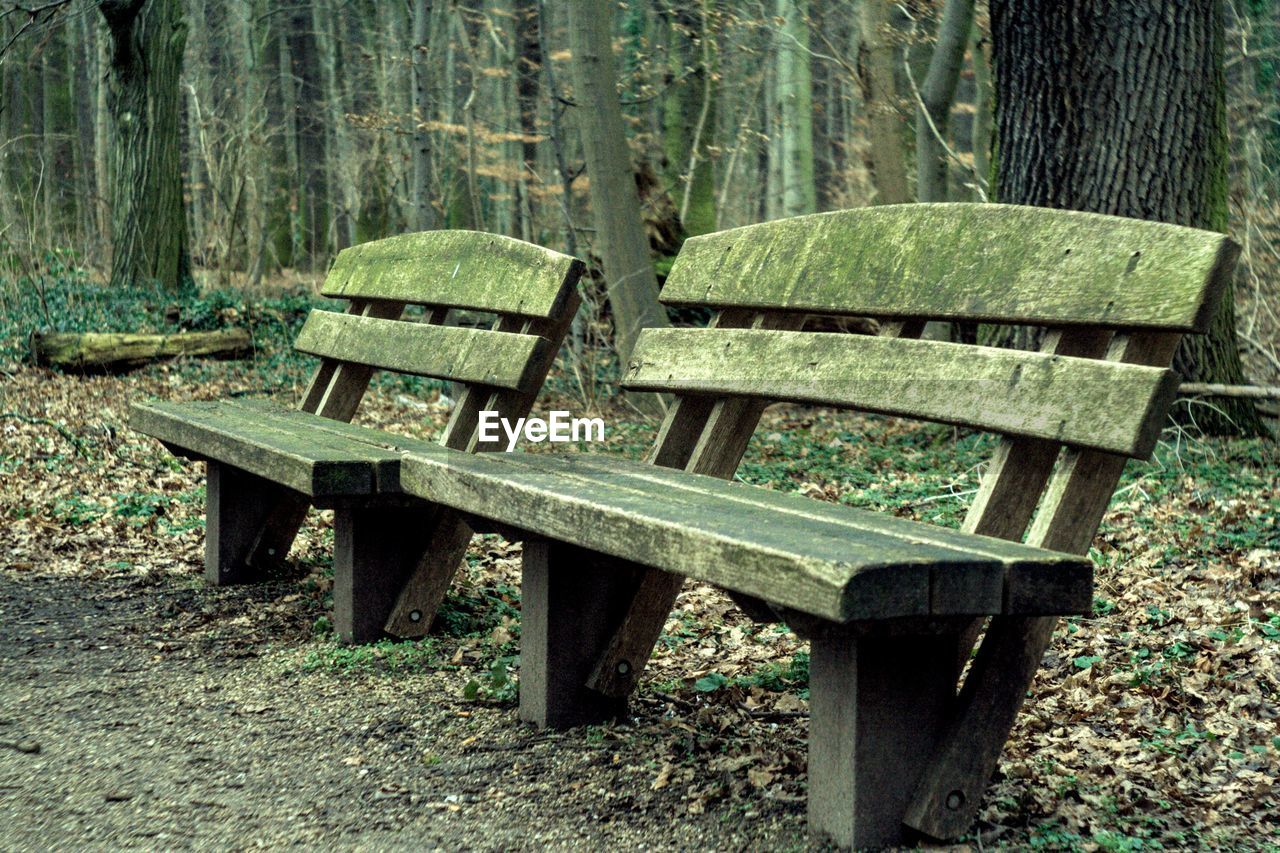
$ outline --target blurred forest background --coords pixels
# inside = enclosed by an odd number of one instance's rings
[[[685,237],[780,217],[871,204],[923,201],[1035,201],[999,196],[993,154],[997,135],[991,10],[974,0],[623,0],[614,4],[579,0],[146,0],[3,0],[0,4],[0,265],[6,294],[65,268],[120,287],[146,276],[167,286],[248,287],[315,280],[345,246],[420,228],[472,228],[516,236],[591,259],[617,282],[629,230],[646,236],[657,285]],[[1277,386],[1280,273],[1280,92],[1280,2],[1232,0],[1221,5],[1229,173],[1227,229],[1245,247],[1235,293],[1235,324],[1243,365],[1213,366],[1192,379]],[[612,311],[622,352],[634,328],[664,321],[643,284],[595,292],[595,321]],[[1146,79],[1134,78],[1135,96],[1162,110]],[[640,223],[622,191],[634,179]],[[628,144],[619,155],[618,119]],[[601,44],[613,62],[599,67]]]

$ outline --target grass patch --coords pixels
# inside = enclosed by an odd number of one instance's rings
[[[308,651],[301,665],[302,671],[308,673],[321,672],[337,675],[364,674],[395,675],[408,675],[436,669],[436,651],[434,639],[427,638],[422,640],[393,641],[385,640],[369,645],[342,645],[330,640],[319,648]],[[329,633],[323,629],[328,625],[328,619],[317,620],[316,633]]]

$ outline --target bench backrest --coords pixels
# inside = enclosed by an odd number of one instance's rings
[[[295,342],[295,348],[323,359],[299,407],[338,420],[351,420],[376,369],[426,376],[460,383],[463,388],[440,441],[458,449],[475,449],[479,413],[487,408],[502,411],[505,416],[522,416],[528,409],[567,332],[579,302],[576,284],[585,267],[579,260],[523,241],[492,234],[458,230],[421,232],[389,238],[345,249],[339,254],[321,289],[324,296],[349,300],[347,313],[313,310]],[[452,308],[497,314],[490,329],[454,326],[447,323]],[[425,306],[423,321],[400,319],[406,305]]]
[[[678,394],[661,432],[651,461],[723,477],[732,476],[765,405],[775,400],[828,405],[972,427],[1005,435],[964,526],[974,532],[1020,539],[1046,484],[1043,522],[1032,527],[1036,544],[1075,552],[1086,548],[1097,522],[1053,522],[1094,492],[1112,492],[1125,457],[1144,457],[1151,452],[1176,390],[1177,377],[1167,368],[1182,333],[1204,331],[1239,250],[1224,234],[1087,213],[1003,205],[919,204],[841,211],[772,222],[694,238],[682,248],[661,295],[665,304],[709,306],[720,311],[710,328],[647,330],[640,336],[623,384],[631,389]],[[1038,353],[918,339],[928,319],[1044,326],[1048,332]],[[881,336],[799,331],[806,315],[864,315],[882,320]],[[1070,474],[1081,463],[1100,470],[1084,478]]]

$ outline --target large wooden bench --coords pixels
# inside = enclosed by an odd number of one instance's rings
[[[248,583],[285,558],[310,505],[335,508],[334,609],[336,631],[347,641],[365,642],[383,636],[386,626],[401,634],[425,631],[470,540],[471,530],[456,515],[402,494],[398,477],[403,452],[430,446],[449,453],[496,449],[477,439],[479,414],[488,409],[512,419],[527,414],[580,304],[576,284],[584,266],[573,258],[514,239],[469,231],[437,231],[398,236],[341,251],[321,290],[325,296],[349,301],[346,313],[313,310],[298,336],[294,347],[322,359],[297,409],[260,401],[147,402],[131,407],[130,426],[161,441],[177,454],[207,461],[206,578],[212,584]],[[349,424],[376,369],[450,380],[461,388],[438,445]],[[447,322],[453,308],[482,313],[467,327]],[[400,319],[408,304],[426,307],[418,321]],[[489,316],[490,329],[473,325]]]
[[[628,388],[676,395],[647,465],[585,454],[459,455],[435,447],[409,453],[400,470],[402,488],[463,514],[473,526],[524,539],[519,714],[540,725],[572,725],[616,715],[637,682],[685,577],[722,586],[754,619],[784,620],[812,641],[808,812],[812,830],[846,847],[900,843],[910,828],[944,839],[966,832],[1059,615],[1090,612],[1092,564],[1084,557],[1126,461],[1152,452],[1178,383],[1168,366],[1182,333],[1203,332],[1234,263],[1238,248],[1222,235],[1162,224],[1043,209],[968,204],[883,207],[796,218],[690,239],[677,259],[662,295],[668,305],[707,306],[719,312],[709,329],[645,330],[624,378]],[[840,407],[951,424],[1003,435],[960,531],[730,483],[764,407],[773,401]],[[1038,352],[917,340],[927,320],[1035,325],[1046,329]],[[872,316],[883,322],[880,337],[800,331],[807,315]],[[961,685],[961,671],[984,624],[986,635]]]

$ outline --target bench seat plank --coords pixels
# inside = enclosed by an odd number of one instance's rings
[[[1052,612],[1081,612],[1089,606],[1090,566],[1080,558],[964,534],[840,506],[814,507],[811,499],[736,485],[715,478],[673,471],[658,476],[679,476],[688,484],[679,489],[651,477],[658,468],[611,458],[606,465],[581,454],[547,455],[465,456],[435,452],[408,454],[400,472],[404,490],[503,525],[756,596],[834,622],[940,614],[1004,612],[1003,583],[1010,571],[1030,568],[1059,571],[1078,588],[1072,596],[1043,602],[1022,600],[1021,605]],[[785,506],[789,518],[779,524],[778,509]]]
[[[400,451],[332,432],[309,429],[309,424],[285,419],[263,407],[243,404],[237,401],[200,401],[183,403],[134,403],[130,413],[130,426],[192,457],[220,462],[271,481],[311,498],[373,495],[397,483]],[[313,421],[330,421],[315,415],[307,415]]]
[[[628,389],[715,395],[761,396],[774,400],[837,406],[954,424],[1006,434],[1040,438],[1141,458],[1150,454],[1177,386],[1177,377],[1171,370],[1044,353],[971,346],[946,342],[825,333],[727,329],[647,329],[632,357],[624,383]]]
[[[764,488],[734,484],[723,491],[722,498],[765,508],[788,519],[797,515],[862,530],[870,527],[911,541],[965,550],[1001,561],[1004,565],[1001,611],[1017,613],[1045,610],[1056,615],[1063,606],[1071,612],[1087,612],[1092,604],[1091,573],[1027,558],[1027,547],[1009,540],[970,533],[906,519],[884,513],[851,509],[844,505],[814,500],[798,501],[795,495]],[[618,464],[620,460],[595,454],[579,454],[574,457],[576,465],[658,485],[667,490],[686,490],[700,495],[701,478],[690,478],[685,471],[650,465]],[[931,614],[942,615],[972,612],[986,598],[978,599],[971,571],[964,576],[943,569],[936,571],[931,581]],[[1043,603],[1051,599],[1058,603],[1048,607]]]
[[[295,343],[295,349],[313,355],[406,373],[526,392],[537,386],[540,379],[539,368],[547,342],[538,336],[443,325],[434,325],[317,310],[310,314]]]

